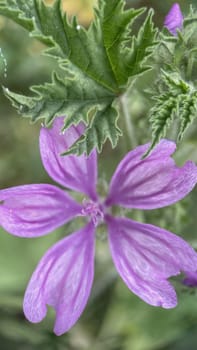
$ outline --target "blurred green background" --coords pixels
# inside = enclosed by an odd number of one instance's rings
[[[23,294],[27,283],[40,258],[47,249],[60,238],[78,228],[71,224],[58,230],[47,236],[35,239],[22,239],[11,236],[0,228],[0,350],[10,349],[31,350],[37,349],[98,350],[197,350],[197,295],[194,289],[190,290],[183,287],[178,279],[173,281],[178,291],[179,303],[175,309],[169,310],[164,310],[147,305],[130,292],[117,275],[112,263],[106,239],[97,240],[96,273],[92,294],[88,305],[81,318],[69,333],[59,337],[53,336],[52,329],[55,315],[51,309],[46,319],[40,324],[35,325],[27,322],[23,316],[22,307]],[[30,183],[52,182],[45,172],[41,163],[39,152],[38,141],[40,124],[30,125],[29,121],[19,117],[1,91],[0,96],[0,188]],[[5,67],[4,60],[0,56],[0,83],[13,91],[28,93],[28,86],[50,80],[51,71],[55,66],[55,62],[51,59],[41,55],[42,44],[29,37],[27,32],[9,20],[0,16],[0,46],[7,62],[7,76],[5,76]],[[152,102],[147,97],[144,93],[148,83],[148,75],[144,75],[130,93],[128,105],[132,120],[134,132],[134,136],[131,140],[125,137],[121,139],[119,145],[115,150],[111,150],[110,146],[106,145],[99,161],[100,185],[109,180],[112,173],[121,158],[135,143],[139,144],[147,141],[151,136],[146,117]],[[196,215],[197,193],[195,189],[190,196],[179,203],[168,208],[147,212],[130,211],[128,215],[136,219],[163,227],[183,236],[197,248],[197,224]],[[69,14],[76,14],[83,25],[87,26],[93,17],[92,6],[97,1],[89,0],[66,0],[62,1],[64,8]],[[175,157],[180,165],[189,158],[197,162],[197,129],[195,124],[188,132]],[[128,0],[127,5],[133,7],[147,6],[155,9],[154,20],[157,26],[161,28],[165,16],[174,2],[170,0],[162,1]],[[178,3],[186,14],[191,3],[195,6],[196,0],[191,1],[183,0]],[[168,136],[173,138],[173,129]],[[120,120],[120,126],[124,128],[123,124]]]

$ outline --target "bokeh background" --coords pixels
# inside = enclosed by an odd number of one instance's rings
[[[181,284],[181,278],[172,279],[178,291],[179,305],[173,310],[164,310],[147,305],[130,292],[117,275],[111,260],[104,231],[100,233],[100,237],[97,241],[96,266],[96,273],[94,285],[88,306],[80,319],[70,332],[60,337],[56,337],[52,332],[54,317],[54,310],[49,310],[48,316],[42,323],[37,325],[28,323],[23,316],[22,307],[23,294],[27,283],[40,258],[47,249],[61,237],[72,232],[78,228],[72,223],[46,236],[35,239],[23,239],[11,236],[0,228],[0,350],[7,350],[61,349],[70,350],[176,350],[197,349],[197,294],[195,289],[188,289]],[[20,118],[0,91],[0,188],[32,183],[53,182],[44,171],[40,158],[38,142],[40,123],[31,125],[28,120]],[[55,62],[51,59],[41,55],[43,45],[28,36],[27,32],[11,21],[0,16],[0,46],[5,58],[0,57],[0,84],[5,86],[14,91],[29,94],[28,87],[33,84],[37,84],[50,80],[51,70],[55,68]],[[128,106],[132,121],[134,133],[132,138],[127,136],[124,122],[120,121],[120,125],[123,129],[125,137],[120,139],[118,147],[114,150],[107,144],[99,158],[100,187],[109,180],[112,173],[122,156],[136,143],[140,144],[149,140],[151,136],[147,120],[147,115],[152,103],[144,92],[150,83],[148,74],[138,81],[130,93]],[[197,249],[197,222],[196,215],[197,193],[195,189],[190,196],[179,203],[168,208],[147,212],[131,211],[127,214],[138,220],[158,225],[182,236]],[[81,25],[88,26],[93,16],[93,6],[97,0],[66,0],[62,2],[65,10],[69,15],[76,14]],[[127,0],[127,7],[153,7],[155,11],[154,21],[158,27],[162,28],[164,18],[174,1],[169,0],[163,1]],[[197,128],[195,124],[187,133],[175,156],[178,163],[183,164],[188,158],[197,161],[196,145]],[[196,5],[196,0],[191,1],[183,0],[179,2],[184,13],[188,13],[190,4]],[[170,130],[169,137],[173,137],[174,130]],[[5,71],[5,59],[7,67]]]

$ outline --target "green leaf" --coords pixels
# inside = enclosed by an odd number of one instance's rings
[[[152,142],[150,147],[145,155],[146,156],[148,155],[155,146],[161,139],[161,138],[165,137],[168,128],[172,122],[173,121],[176,110],[176,100],[169,94],[164,94],[160,96],[159,96],[157,102],[154,107],[150,110],[150,116],[149,114],[150,121],[152,128]]]
[[[80,154],[84,153],[89,154],[94,147],[97,147],[98,152],[101,152],[102,146],[106,141],[108,139],[111,143],[113,148],[117,145],[118,137],[122,135],[121,131],[117,125],[118,113],[116,109],[111,106],[107,106],[104,110],[98,111],[96,115],[92,120],[89,127],[86,130],[85,134],[80,138],[78,142],[73,145],[70,149],[70,151],[65,153],[66,154],[73,153]]]
[[[87,124],[88,122],[88,116],[89,112],[96,108],[101,109],[111,104],[115,96],[111,92],[104,88],[102,88],[92,80],[84,76],[83,72],[74,67],[73,68],[73,72],[75,73],[72,78],[61,78],[55,73],[53,74],[52,83],[48,83],[38,86],[34,86],[30,89],[35,93],[36,97],[28,97],[13,93],[4,88],[4,92],[21,114],[27,117],[31,118],[32,122],[34,122],[40,118],[44,118],[46,125],[50,125],[51,121],[57,116],[62,115],[67,115],[66,127],[69,127],[72,123],[77,124],[82,120]]]
[[[179,124],[180,126],[178,134],[178,141],[181,140],[185,132],[194,119],[197,115],[197,91],[194,86],[188,83],[175,74],[163,72],[161,78],[160,84],[163,85],[163,91],[165,88],[165,92],[162,91],[161,94],[154,96],[155,104],[150,111],[149,115],[150,121],[152,128],[152,141],[151,145],[149,149],[144,156],[144,157],[148,155],[161,138],[165,137],[169,127],[172,123],[175,117],[179,119],[180,123]]]
[[[31,0],[28,4],[25,0],[18,1],[12,0],[1,0],[0,3],[0,14],[1,14],[13,20],[17,23],[24,27],[26,29],[30,31],[34,30],[33,29],[33,19],[36,13],[35,11],[34,4]]]
[[[182,139],[185,132],[192,123],[195,117],[196,119],[197,117],[197,91],[195,91],[183,97],[185,98],[181,101],[180,112],[180,119],[181,121],[180,128],[178,136],[178,141],[180,141]]]
[[[119,0],[115,0],[108,2],[110,3],[104,6],[105,2],[101,2],[101,9],[102,13],[97,12],[99,17],[101,18],[101,24],[103,35],[103,39],[106,52],[116,80],[120,86],[126,83],[129,75],[132,76],[133,66],[133,61],[131,56],[133,41],[136,41],[134,37],[132,37],[132,43],[131,38],[130,28],[131,24],[135,18],[145,11],[141,9],[136,10],[132,9],[124,11],[124,2]],[[124,54],[124,60],[123,57],[123,52]],[[124,47],[128,44],[128,46]]]
[[[157,32],[157,29],[155,29],[152,20],[153,12],[154,11],[150,10],[146,19],[141,27],[137,36],[138,37],[133,37],[132,44],[132,50],[128,50],[128,59],[126,56],[128,67],[129,65],[129,76],[135,76],[140,74],[148,70],[152,69],[152,66],[150,64],[146,64],[147,59],[150,57],[153,51],[155,46],[158,42],[155,40]]]
[[[35,94],[29,98],[9,91],[4,90],[7,97],[11,100],[13,104],[24,117],[29,117],[33,122],[41,118],[45,120],[45,124],[49,125],[57,115],[66,115],[64,130],[73,124],[77,125],[81,120],[87,125],[87,129],[82,140],[72,147],[72,152],[91,152],[92,147],[97,147],[98,151],[102,150],[103,143],[109,138],[113,147],[117,144],[118,138],[121,133],[117,125],[118,113],[114,102],[126,91],[132,77],[135,78],[151,67],[144,63],[152,52],[155,45],[156,30],[153,26],[152,19],[152,12],[150,11],[137,36],[132,35],[131,26],[135,20],[145,9],[124,9],[125,0],[100,0],[98,9],[95,9],[95,18],[88,29],[79,26],[74,16],[69,23],[66,14],[62,13],[60,0],[56,0],[52,6],[47,6],[42,0],[0,0],[0,13],[11,18],[28,30],[32,36],[43,42],[49,47],[45,53],[55,58],[61,70],[61,79],[55,72],[52,77],[52,82],[38,86],[34,86],[30,89]]]

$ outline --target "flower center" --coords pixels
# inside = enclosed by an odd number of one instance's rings
[[[82,216],[87,216],[91,217],[92,220],[95,226],[99,226],[97,225],[104,221],[104,213],[101,204],[98,203],[88,199],[84,199],[83,202],[83,208],[81,212]]]

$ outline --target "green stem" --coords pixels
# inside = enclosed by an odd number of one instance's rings
[[[192,53],[188,60],[187,70],[186,73],[186,77],[188,81],[192,81],[192,74],[193,70],[194,58]]]
[[[135,132],[135,128],[132,122],[132,120],[131,116],[129,112],[128,105],[128,98],[126,94],[123,94],[119,99],[119,101],[120,111],[124,121],[124,128],[126,132],[126,134],[124,138],[126,146],[126,151],[133,149],[137,146],[138,146],[138,142],[137,137]],[[138,211],[138,210],[133,214],[135,215],[135,219],[139,220],[140,222],[144,222],[144,214],[142,211]]]
[[[131,116],[128,109],[128,99],[126,94],[123,94],[119,99],[121,113],[124,119],[125,129],[127,134],[126,141],[127,147],[129,150],[134,148],[138,145],[137,138],[135,132],[134,126],[132,122]]]

